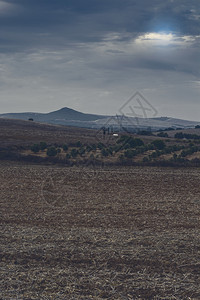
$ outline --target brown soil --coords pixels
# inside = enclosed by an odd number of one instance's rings
[[[200,241],[199,237],[200,223],[200,189],[199,185],[200,177],[200,169],[140,168],[127,167],[123,168],[100,169],[92,168],[64,168],[48,166],[28,165],[7,162],[1,163],[0,170],[0,223],[1,227],[0,248],[0,270],[1,274],[0,291],[0,299],[64,299],[200,299]]]

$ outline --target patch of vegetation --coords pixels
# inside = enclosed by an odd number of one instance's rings
[[[39,144],[35,144],[31,146],[31,151],[35,153],[38,153],[40,151],[40,147]]]
[[[137,135],[138,134],[139,135],[148,136],[152,136],[153,134],[151,130],[141,130],[143,131],[138,131]]]
[[[73,148],[70,153],[72,158],[76,158],[77,157],[79,153],[77,149]]]
[[[174,137],[178,139],[191,139],[198,140],[200,139],[200,135],[194,134],[185,133],[181,132],[177,132],[179,133],[176,133]]]
[[[157,134],[158,137],[162,137],[166,138],[169,137],[167,132],[161,132]]]
[[[69,145],[65,144],[62,146],[63,150],[63,151],[67,152],[68,150],[68,146]]]
[[[58,151],[55,147],[51,146],[53,147],[48,148],[46,153],[47,155],[48,156],[53,157],[57,155]]]
[[[152,143],[156,149],[161,150],[163,150],[166,146],[166,145],[163,140],[154,140]]]

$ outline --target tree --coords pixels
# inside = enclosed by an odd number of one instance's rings
[[[40,142],[39,147],[40,145],[40,150],[45,150],[47,147],[47,143],[45,142]]]
[[[161,132],[156,135],[159,137],[169,137],[167,132]]]
[[[109,151],[107,149],[103,148],[101,151],[102,156],[107,157],[109,155]]]
[[[31,146],[31,151],[35,153],[38,153],[40,150],[40,146],[37,144],[35,144]]]
[[[67,144],[64,144],[63,147],[62,147],[65,152],[69,151],[68,150],[68,148]]]
[[[151,143],[155,146],[155,148],[159,150],[163,150],[166,146],[164,142],[165,141],[159,140],[155,140]]]
[[[144,162],[149,162],[149,161],[148,157],[143,157],[143,162],[146,163]]]
[[[77,150],[73,148],[71,151],[71,154],[72,158],[76,158],[78,154],[78,151]]]
[[[129,149],[124,152],[124,156],[129,159],[131,159],[138,154],[137,153],[135,150],[131,150]]]
[[[76,147],[81,147],[82,145],[82,144],[79,140],[76,144]]]
[[[47,149],[47,155],[51,157],[54,156],[58,155],[57,154],[57,149],[55,147],[51,147]]]

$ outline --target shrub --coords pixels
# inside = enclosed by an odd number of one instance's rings
[[[126,151],[125,150],[124,155],[125,157],[130,159],[137,155],[137,152],[134,150],[130,150],[130,149]]]
[[[105,147],[103,143],[98,143],[97,147],[101,150]]]
[[[81,156],[85,154],[85,148],[82,146],[78,152],[80,155]]]
[[[116,144],[113,149],[116,153],[119,152],[122,148],[122,146],[117,144]]]
[[[68,150],[68,145],[66,144],[65,143],[62,147],[65,152],[69,151]]]
[[[197,140],[200,139],[200,136],[199,135],[186,133],[180,132],[181,133],[176,133],[175,136],[175,138],[180,139],[184,139],[182,138],[189,139],[193,139]]]
[[[184,138],[184,134],[181,132],[177,132],[179,133],[176,133],[174,137],[178,139],[183,139]]]
[[[82,144],[79,140],[76,144],[76,147],[81,147],[82,145]]]
[[[91,146],[89,145],[86,146],[86,151],[89,152],[91,152],[93,150]]]
[[[139,131],[138,134],[138,135],[142,135],[149,136],[153,135],[151,131],[152,130],[141,130],[143,131]]]
[[[143,162],[146,163],[144,162],[149,162],[149,161],[148,157],[143,157]]]
[[[159,137],[168,137],[168,133],[164,132],[161,132],[156,135]]]
[[[102,156],[107,157],[109,155],[109,151],[107,149],[103,148],[101,151]]]
[[[122,153],[119,157],[120,161],[123,161],[125,157],[124,156]]]
[[[40,150],[40,146],[37,144],[33,144],[35,145],[31,146],[31,151],[35,153],[38,153]]]
[[[166,147],[165,143],[161,140],[155,140],[151,143],[155,146],[156,149],[161,150],[162,150]]]
[[[128,142],[128,141],[130,138],[130,136],[124,135],[122,135],[117,141],[118,144],[124,143]]]
[[[47,151],[47,155],[51,157],[58,155],[57,154],[57,149],[56,148],[52,146],[53,147],[48,148]]]
[[[72,158],[76,158],[78,154],[78,151],[76,149],[72,149],[71,152],[71,156]]]
[[[154,151],[151,155],[152,158],[157,158],[158,156],[156,151]]]
[[[47,143],[45,142],[40,142],[39,147],[40,145],[40,150],[42,150],[42,151],[46,149],[47,147]]]
[[[121,140],[122,142],[123,140],[123,148],[126,149],[139,147],[144,145],[144,142],[140,139],[139,138],[135,138],[124,136],[124,139],[122,135]]]
[[[91,147],[95,152],[97,148],[96,144],[92,144]]]

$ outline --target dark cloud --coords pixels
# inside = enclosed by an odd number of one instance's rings
[[[16,106],[20,111],[26,104],[25,110],[44,110],[49,104],[49,110],[63,106],[72,106],[78,104],[74,108],[92,112],[96,112],[95,107],[102,109],[103,106],[97,103],[110,103],[110,114],[115,102],[119,103],[119,97],[123,98],[123,94],[129,98],[131,91],[138,89],[146,90],[159,107],[163,108],[159,103],[160,99],[176,98],[176,102],[187,103],[184,93],[185,89],[192,95],[194,104],[199,96],[200,61],[199,57],[200,39],[200,0],[168,0],[164,1],[156,0],[63,0],[0,0],[0,81],[1,89],[0,96],[3,102],[3,107]],[[164,40],[160,42],[150,34],[160,32],[171,33],[172,37],[168,43]],[[166,93],[165,98],[159,88]],[[64,103],[64,99],[68,99],[68,103]],[[34,109],[35,105],[39,109]]]
[[[198,0],[194,1],[176,0],[172,1],[148,0],[133,1],[129,0],[84,0],[61,0],[57,1],[53,0],[20,0],[16,1],[5,1],[14,7],[11,14],[4,14],[0,19],[0,38],[1,44],[7,44],[8,48],[12,46],[14,50],[20,47],[24,48],[43,46],[52,47],[56,45],[65,46],[70,42],[89,42],[100,41],[108,32],[114,32],[131,33],[135,35],[145,32],[164,30],[168,30],[178,32],[183,35],[185,34],[196,35],[200,34],[200,19],[196,16],[200,16],[200,5]],[[5,47],[0,50],[4,51]]]

